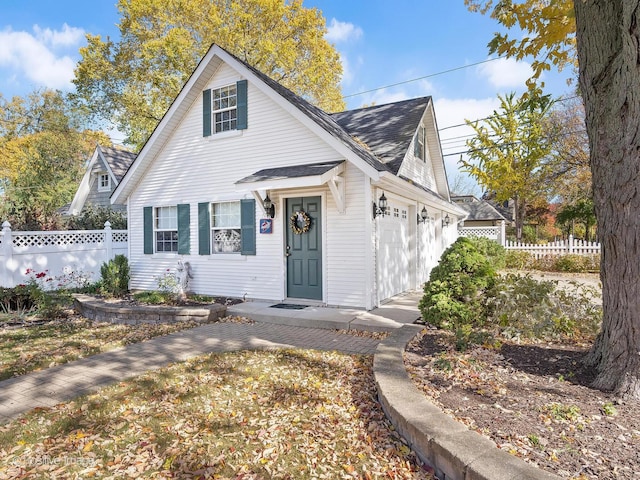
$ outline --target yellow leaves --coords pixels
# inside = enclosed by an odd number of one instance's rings
[[[397,438],[376,401],[370,360],[333,353],[290,351],[286,352],[249,352],[201,357],[190,361],[188,366],[178,364],[158,372],[150,372],[143,377],[115,385],[68,408],[42,413],[24,425],[11,424],[0,439],[0,453],[17,447],[16,456],[26,449],[38,449],[43,452],[72,451],[82,462],[98,462],[88,471],[80,464],[67,467],[64,475],[83,477],[134,477],[143,475],[218,478],[386,478],[419,479],[432,478],[419,468],[414,453]],[[1,438],[22,438],[25,445],[2,445]],[[54,425],[42,438],[40,431],[44,422]],[[65,420],[71,417],[79,426],[69,430]],[[177,392],[187,395],[180,404],[175,402]],[[252,399],[256,397],[270,400],[260,403]],[[6,461],[0,457],[0,471]]]
[[[577,57],[575,47],[575,33],[576,29],[573,0],[560,0],[542,3],[538,0],[527,0],[520,2],[499,2],[495,3],[491,0],[464,0],[470,11],[479,12],[483,14],[490,13],[491,17],[509,29],[516,27],[515,39],[506,34],[496,33],[493,39],[489,42],[490,52],[519,59],[529,56],[537,57],[532,65],[534,72],[530,82],[531,89],[538,86],[540,75],[553,64],[561,69],[568,64],[577,65]]]

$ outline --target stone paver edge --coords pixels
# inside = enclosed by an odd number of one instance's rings
[[[420,332],[422,327],[415,325],[405,325],[392,333],[378,345],[374,358],[374,374],[379,400],[387,416],[399,433],[422,460],[433,468],[438,478],[444,480],[498,480],[517,479],[546,480],[559,479],[560,477],[538,468],[497,448],[495,443],[451,418],[430,402],[426,398],[413,383],[404,365],[403,354],[407,344]]]

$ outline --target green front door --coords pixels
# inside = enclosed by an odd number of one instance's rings
[[[285,251],[287,258],[287,297],[292,298],[298,298],[322,300],[322,254],[321,197],[310,197],[290,198],[286,200],[287,210],[286,240]],[[291,218],[296,214],[296,226],[301,230],[305,230],[305,213],[309,220],[308,231],[299,233],[293,231]]]

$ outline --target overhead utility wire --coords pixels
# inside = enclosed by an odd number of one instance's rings
[[[440,128],[438,130],[439,132],[445,130],[458,127],[464,126],[468,126],[468,125],[465,121],[465,123],[458,124]],[[574,96],[566,97],[561,97],[555,100],[555,102],[562,102],[571,100],[580,97],[577,95],[572,95]],[[492,116],[482,118],[471,121],[471,123],[473,123],[483,121],[492,118]]]
[[[438,72],[413,79],[408,80],[375,88],[368,90],[355,93],[343,96],[343,98],[348,98],[376,91],[409,83],[444,74],[475,66],[497,60],[505,57],[502,56],[493,58],[450,69]]]
[[[459,155],[471,153],[484,150],[489,150],[498,149],[504,147],[518,145],[524,143],[524,141],[515,141],[517,142],[512,142],[497,144],[489,146],[472,149],[468,149],[464,151],[460,151],[458,152],[445,154],[443,153],[442,157]],[[580,129],[575,131],[562,133],[561,135],[565,136],[582,133],[586,133],[586,129]],[[452,146],[448,148],[453,148]]]

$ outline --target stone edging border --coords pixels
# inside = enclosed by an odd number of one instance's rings
[[[560,477],[535,467],[518,458],[498,449],[495,443],[451,418],[430,402],[425,397],[413,383],[404,366],[403,353],[410,340],[419,333],[422,327],[415,325],[405,325],[396,330],[378,345],[374,358],[374,374],[379,400],[387,416],[400,434],[405,439],[421,460],[434,468],[437,478],[444,480],[510,480],[515,479],[548,480],[560,479]]]
[[[74,309],[84,317],[92,320],[126,324],[153,323],[151,324],[172,323],[183,321],[196,321],[200,322],[209,321],[214,321],[225,316],[228,307],[218,304],[200,307],[186,306],[166,306],[160,305],[138,306],[119,306],[103,301],[97,300],[93,297],[76,293],[74,297]]]

